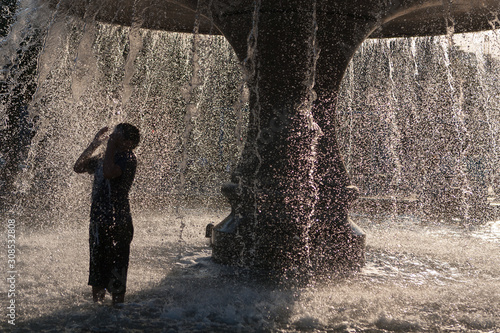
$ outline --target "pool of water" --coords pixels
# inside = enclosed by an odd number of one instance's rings
[[[126,304],[120,309],[112,308],[109,295],[103,304],[93,304],[87,283],[88,265],[88,234],[86,222],[65,224],[40,230],[31,230],[18,226],[18,260],[16,287],[16,326],[9,325],[3,318],[0,328],[19,332],[135,332],[139,331],[156,332],[410,332],[498,332],[500,328],[500,244],[499,221],[472,228],[443,224],[422,223],[418,218],[409,216],[385,217],[352,216],[367,233],[366,266],[358,274],[345,278],[330,278],[305,286],[296,286],[272,284],[240,270],[215,264],[210,259],[211,251],[204,236],[206,224],[222,220],[228,212],[200,209],[161,213],[144,213],[135,217],[135,233],[132,245]],[[1,294],[6,295],[6,284],[2,284]],[[2,239],[2,248],[6,248],[6,242]]]

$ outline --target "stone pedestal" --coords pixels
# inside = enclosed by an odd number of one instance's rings
[[[212,230],[213,258],[218,262],[284,273],[310,274],[323,271],[334,272],[357,269],[364,264],[365,235],[348,217],[348,207],[357,195],[357,190],[351,186],[336,140],[335,109],[337,94],[343,74],[354,52],[375,24],[369,17],[353,17],[321,11],[309,2],[291,1],[284,7],[260,7],[256,16],[253,9],[225,14],[217,24],[225,34],[226,27],[241,26],[241,30],[227,32],[227,37],[246,67],[250,94],[250,117],[247,137],[242,157],[232,177],[232,182],[221,189],[232,205],[232,213]],[[240,31],[252,31],[250,38]]]

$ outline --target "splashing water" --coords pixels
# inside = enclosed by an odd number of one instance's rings
[[[391,191],[390,180],[396,177],[393,166],[400,164],[400,183],[397,191],[393,192],[397,202],[397,208],[410,202],[419,207],[422,213],[435,220],[464,219],[465,211],[469,211],[469,221],[493,219],[495,208],[486,202],[495,201],[498,175],[496,156],[497,135],[491,135],[497,127],[498,94],[496,90],[496,73],[498,58],[493,50],[485,54],[480,49],[465,51],[456,43],[454,47],[452,64],[448,58],[448,37],[431,37],[406,40],[395,40],[390,43],[383,41],[366,41],[352,62],[345,78],[342,93],[347,98],[341,99],[338,109],[340,133],[347,133],[339,138],[349,158],[349,171],[354,183],[361,189],[362,197],[361,203],[376,200],[388,201]],[[454,36],[463,45],[468,45],[463,41],[491,39],[495,32]],[[353,91],[349,88],[355,81],[360,88]],[[392,126],[386,121],[388,117],[395,120]],[[385,86],[387,82],[391,82],[392,90]],[[410,58],[413,66],[406,66]],[[386,90],[393,95],[385,95]]]
[[[36,91],[26,105],[34,134],[21,163],[25,166],[15,179],[16,204],[2,214],[2,220],[17,220],[17,327],[11,327],[3,318],[0,327],[22,331],[105,331],[194,332],[329,331],[348,332],[465,331],[492,332],[499,329],[500,227],[494,216],[496,197],[489,197],[488,213],[483,211],[487,223],[458,225],[422,212],[427,207],[453,205],[432,191],[446,187],[437,179],[459,172],[452,185],[477,184],[482,174],[467,168],[463,134],[473,137],[471,148],[482,152],[488,184],[496,192],[499,98],[497,73],[500,65],[497,33],[365,42],[355,57],[344,80],[338,110],[340,141],[349,158],[348,169],[363,195],[361,203],[391,195],[390,209],[380,212],[361,206],[353,207],[352,218],[367,231],[367,266],[358,274],[347,279],[331,278],[306,287],[276,285],[244,270],[213,264],[204,234],[206,224],[223,220],[229,208],[219,194],[219,186],[228,180],[241,151],[248,119],[248,106],[243,75],[233,51],[222,37],[170,33],[112,26],[48,13],[29,2],[22,3],[7,39],[1,41],[2,66],[24,64],[12,55],[25,52],[33,45],[41,45],[37,59]],[[108,298],[104,305],[93,305],[87,281],[87,232],[90,179],[72,174],[72,164],[98,128],[106,124],[113,125],[125,120],[138,123],[144,139],[137,151],[140,163],[131,198],[135,229],[131,252],[127,302],[122,309],[112,309]],[[449,38],[477,40],[487,36],[490,42],[490,52],[454,48],[452,58],[446,58]],[[315,25],[311,21],[311,72],[307,86],[314,101]],[[402,198],[420,203],[410,212],[399,209]],[[2,99],[1,117],[6,120],[9,111],[6,100]],[[19,76],[11,75],[10,87],[23,82]],[[0,262],[7,263],[8,254],[5,250],[0,251]],[[5,296],[10,286],[2,283],[0,293]],[[457,209],[474,203],[458,200]],[[7,237],[1,237],[1,249],[7,249]],[[393,178],[399,180],[396,189],[390,185]]]
[[[368,232],[367,266],[356,276],[343,280],[338,279],[302,288],[284,288],[242,271],[212,263],[202,231],[206,223],[223,218],[228,211],[195,209],[183,211],[186,225],[183,248],[179,250],[177,214],[143,213],[135,216],[135,233],[131,251],[127,302],[122,309],[112,309],[108,297],[103,305],[93,305],[87,281],[87,227],[83,224],[73,227],[39,231],[23,230],[19,239],[20,258],[18,292],[18,331],[114,331],[118,329],[125,331],[229,332],[280,331],[284,332],[337,330],[341,332],[374,330],[432,332],[437,330],[491,332],[498,328],[498,291],[500,259],[498,255],[499,233],[488,233],[494,240],[473,236],[462,229],[446,226],[422,225],[418,219],[401,217],[392,223],[377,223],[366,217],[354,217]]]

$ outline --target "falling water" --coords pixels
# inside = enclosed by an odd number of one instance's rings
[[[243,62],[245,77],[245,81],[253,81],[253,91],[251,91],[255,99],[255,107],[251,108],[250,112],[252,113],[251,121],[256,122],[253,124],[248,124],[249,127],[253,125],[257,130],[257,139],[262,138],[263,134],[262,130],[264,126],[260,123],[260,119],[261,107],[259,89],[259,76],[257,72],[258,63],[258,59],[256,55],[259,29],[259,13],[261,4],[261,0],[254,0],[253,4],[252,19],[252,28],[249,33],[247,39],[247,56]],[[259,209],[258,204],[258,194],[261,187],[260,182],[258,177],[254,177],[254,181],[253,184],[249,184],[252,188],[252,201],[254,205],[251,220],[252,225],[254,229],[257,227]],[[257,140],[251,144],[253,145],[251,151],[257,160],[257,164],[254,171],[254,176],[258,174],[262,164],[262,158],[259,151],[257,141]],[[252,244],[258,244],[258,239],[254,232],[250,234]],[[243,191],[243,181],[240,177],[238,180],[238,191]],[[242,250],[247,252],[246,243]]]
[[[248,119],[248,106],[243,75],[233,51],[223,37],[169,33],[114,26],[48,13],[30,2],[21,3],[10,32],[1,45],[2,64],[24,65],[15,53],[26,54],[31,46],[41,45],[37,56],[36,90],[27,106],[34,136],[22,156],[22,166],[15,180],[16,204],[2,212],[2,221],[17,220],[16,327],[10,326],[5,319],[8,284],[1,284],[1,327],[22,331],[131,331],[236,332],[274,331],[403,332],[464,331],[493,332],[499,329],[499,223],[494,218],[468,228],[446,221],[431,220],[419,210],[390,212],[394,219],[360,205],[352,210],[352,218],[367,231],[367,266],[358,274],[346,280],[337,280],[302,288],[285,289],[255,278],[240,270],[213,264],[204,234],[205,224],[221,221],[229,208],[218,192],[221,184],[227,181],[241,151]],[[497,156],[500,96],[497,86],[500,65],[497,32],[451,37],[477,40],[489,36],[492,53],[456,48],[453,60],[467,65],[446,64],[447,37],[366,41],[356,55],[344,80],[339,106],[339,138],[344,149],[349,151],[349,174],[362,193],[361,201],[393,194],[399,199],[416,198],[429,204],[429,193],[439,185],[435,179],[449,168],[465,171],[460,163],[446,164],[443,156],[450,154],[452,163],[463,151],[456,152],[458,133],[478,138],[476,145],[488,152],[484,155],[490,175],[498,175]],[[93,304],[87,283],[87,247],[90,177],[73,174],[71,166],[99,128],[125,121],[137,123],[144,137],[137,151],[140,163],[131,198],[135,230],[132,247],[127,304],[120,310]],[[308,88],[314,100],[314,59],[318,56],[313,33],[310,42],[312,64]],[[485,134],[477,128],[475,106],[483,106],[488,129]],[[1,237],[0,264],[7,263],[7,237]],[[456,101],[448,88],[450,82],[464,94]],[[8,111],[5,99],[1,101],[2,132]],[[400,179],[397,193],[392,190],[390,180],[396,176]],[[10,87],[23,83],[17,75],[10,76]],[[464,118],[458,131],[454,120],[459,115]]]
[[[456,45],[454,75],[462,81],[453,80],[455,89],[463,91],[463,96],[452,95],[446,63],[447,39],[443,37],[428,37],[394,42],[366,41],[355,58],[348,73],[354,73],[345,77],[345,87],[357,81],[360,88],[359,93],[343,92],[347,98],[342,100],[338,110],[339,117],[346,120],[340,122],[341,132],[349,133],[350,142],[345,141],[343,146],[350,147],[350,172],[355,184],[360,187],[364,197],[372,197],[390,192],[389,181],[382,181],[391,178],[390,168],[399,158],[401,165],[401,180],[398,193],[399,206],[405,199],[420,198],[420,202],[432,207],[431,196],[439,195],[440,187],[461,189],[465,179],[474,178],[470,170],[460,169],[467,161],[464,149],[460,149],[460,143],[468,137],[474,137],[468,141],[470,149],[480,153],[484,168],[484,174],[489,176],[490,182],[485,188],[493,185],[498,169],[494,162],[496,138],[492,131],[498,122],[495,118],[498,100],[494,83],[496,57],[494,53],[481,56],[478,49],[468,53]],[[399,129],[400,143],[392,142],[397,147],[392,154],[388,149],[390,143],[383,143]],[[384,127],[384,120],[393,112],[397,121],[393,127]],[[486,59],[487,73],[479,73],[481,59]],[[395,97],[383,95],[385,82],[392,82],[386,91],[394,93]],[[457,123],[457,107],[462,107],[461,116],[465,120]],[[351,118],[346,117],[346,110],[356,105]],[[391,64],[397,74],[390,79]],[[472,40],[471,34],[456,38]],[[392,65],[387,57],[390,52],[393,56]],[[465,202],[458,202],[457,206],[464,206]],[[444,197],[436,197],[444,200],[442,205],[446,206]],[[475,38],[487,38],[478,34]],[[473,185],[476,192],[482,190]],[[488,94],[483,93],[484,89],[490,90]],[[395,50],[385,50],[388,46]],[[390,90],[391,85],[398,88]]]
[[[318,185],[315,180],[316,166],[317,159],[316,154],[317,145],[320,138],[323,134],[319,126],[313,116],[313,104],[317,97],[316,93],[314,89],[316,72],[316,64],[319,54],[316,36],[318,28],[317,17],[317,2],[315,0],[312,4],[311,34],[309,40],[309,54],[310,62],[305,83],[307,94],[304,104],[301,108],[308,122],[307,125],[310,131],[314,133],[311,145],[310,157],[308,156],[307,172],[308,172],[307,186],[311,188],[311,197],[305,196],[303,202],[312,201],[306,205],[311,207],[309,213],[308,211],[305,217],[307,220],[306,226],[302,236],[305,241],[305,251],[304,255],[308,258],[305,262],[309,268],[311,266],[309,248],[309,244],[311,227],[314,222],[315,206],[318,200]]]
[[[394,78],[394,63],[392,57],[392,50],[390,46],[390,40],[389,43],[388,54],[387,54],[389,70],[390,103],[386,112],[387,121],[389,129],[389,142],[388,146],[392,161],[394,166],[390,183],[391,187],[389,193],[391,197],[393,209],[392,210],[394,213],[392,219],[396,218],[397,212],[397,201],[396,197],[400,187],[402,168],[398,151],[401,151],[400,144],[401,146],[401,134],[399,130],[395,110],[397,107],[390,106],[393,103],[398,106],[398,98],[396,95],[396,91],[397,87]]]
[[[487,131],[487,135],[489,150],[491,153],[489,157],[492,165],[498,165],[499,161],[497,141],[495,139],[495,133],[498,133],[498,123],[494,117],[496,113],[492,110],[496,110],[499,106],[495,104],[494,96],[491,95],[488,82],[486,80],[490,70],[486,55],[482,47],[477,54],[478,56],[478,75],[480,91],[481,95],[485,96],[485,108],[484,112],[486,125],[488,129]],[[493,186],[495,179],[495,173],[489,173],[488,182],[490,185],[488,188],[489,195],[494,195]]]

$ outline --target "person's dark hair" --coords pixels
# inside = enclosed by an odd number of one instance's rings
[[[129,140],[133,143],[131,148],[134,149],[136,148],[140,141],[140,136],[139,129],[135,126],[131,124],[127,123],[121,123],[116,126],[117,129],[121,130],[122,133],[125,140]]]

